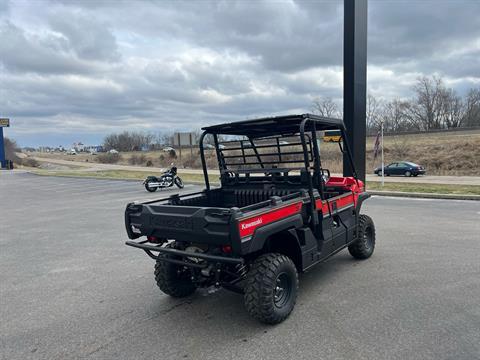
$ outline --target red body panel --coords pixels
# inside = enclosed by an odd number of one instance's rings
[[[336,209],[340,209],[352,204],[356,205],[357,199],[359,194],[364,191],[364,184],[360,180],[356,181],[353,177],[331,177],[325,186],[338,188],[349,191],[351,193],[346,193],[336,198],[329,199],[328,201],[317,199],[315,203],[317,210],[321,210],[323,214],[327,214],[334,209],[334,204],[336,204]],[[238,226],[239,233],[241,238],[253,235],[256,229],[260,227],[282,219],[289,216],[300,213],[302,206],[302,202],[298,202],[254,216],[243,219],[239,221]]]
[[[298,202],[277,209],[241,220],[238,225],[239,232],[241,238],[252,235],[257,228],[262,226],[282,219],[286,217],[300,213],[302,206],[302,202]]]
[[[328,201],[319,199],[316,200],[316,209],[321,210],[323,214],[328,213],[334,209],[334,204],[336,204],[336,208],[340,209],[349,205],[352,204],[356,205],[359,194],[364,191],[364,184],[361,180],[356,181],[353,177],[330,177],[329,181],[326,183],[326,187],[340,188],[351,192],[348,196],[344,194],[330,199]]]

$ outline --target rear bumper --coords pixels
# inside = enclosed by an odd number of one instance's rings
[[[220,256],[202,253],[194,253],[181,250],[166,248],[159,245],[153,245],[145,244],[145,241],[142,242],[126,241],[126,245],[144,250],[150,257],[156,260],[160,259],[163,261],[191,267],[195,267],[202,268],[207,266],[207,264],[197,263],[185,260],[193,258],[204,260],[208,263],[242,264],[244,262],[243,258]],[[159,257],[160,254],[166,254],[174,256],[172,257]],[[158,255],[153,254],[153,252],[158,252]]]

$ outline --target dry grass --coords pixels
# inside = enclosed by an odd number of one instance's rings
[[[421,164],[427,168],[427,173],[433,175],[480,175],[480,131],[463,131],[462,132],[448,133],[421,134],[385,137],[385,160],[386,164],[396,161],[406,160]],[[117,164],[126,165],[151,166],[164,168],[169,166],[173,162],[180,168],[202,168],[198,149],[194,149],[192,153],[189,149],[183,149],[181,158],[177,150],[177,158],[170,157],[168,153],[162,151],[142,152],[124,152]],[[336,143],[321,143],[322,165],[333,173],[338,173],[342,171],[342,156]],[[38,156],[85,162],[94,162],[99,155],[79,154],[74,156],[62,154],[36,154]],[[373,163],[373,151],[374,137],[367,137],[367,159],[366,168],[369,173],[373,172],[373,168],[380,165],[380,157]],[[206,150],[206,156],[208,167],[213,169],[217,167],[217,161],[214,150]]]
[[[385,137],[384,154],[386,164],[396,161],[411,161],[425,166],[429,175],[480,175],[480,132],[463,132],[453,134],[421,134]],[[328,143],[322,145],[322,165],[332,172],[342,172],[342,157],[338,149],[338,144]],[[366,172],[371,173],[375,167],[380,166],[380,155],[373,162],[373,148],[375,137],[367,137]]]

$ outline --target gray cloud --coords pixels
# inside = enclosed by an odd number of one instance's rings
[[[52,30],[61,34],[65,40],[67,47],[79,58],[88,60],[109,61],[119,61],[120,55],[115,38],[107,27],[103,24],[95,21],[92,17],[85,14],[77,15],[72,19],[69,12],[56,14],[50,18],[49,23]]]
[[[58,142],[70,133],[80,134],[86,142],[98,142],[104,134],[125,129],[150,130],[192,129],[215,122],[282,113],[308,111],[314,96],[329,96],[340,101],[342,94],[342,53],[343,7],[340,1],[265,1],[252,3],[244,1],[166,1],[162,2],[140,1],[52,1],[24,3],[0,1],[0,75],[2,82],[0,101],[1,116],[11,116],[13,126],[8,130],[22,143],[41,143],[43,139]],[[480,2],[440,1],[369,1],[369,91],[383,97],[408,96],[412,84],[419,75],[436,73],[445,77],[447,83],[461,91],[480,84],[478,60],[480,51]],[[34,133],[44,134],[35,141]]]

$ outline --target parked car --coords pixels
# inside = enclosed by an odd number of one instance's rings
[[[76,155],[77,153],[75,149],[70,149],[68,153],[68,155]]]
[[[403,176],[408,176],[406,177],[414,176],[423,175],[427,172],[423,166],[410,162],[405,161],[403,162],[394,162],[384,167],[384,171],[386,176],[394,175]],[[374,169],[374,173],[381,177],[382,174],[382,167],[378,167]]]
[[[113,149],[109,150],[109,153],[112,154],[117,154],[120,152],[116,151],[118,150]]]
[[[175,151],[175,149],[171,147],[167,146],[168,147],[164,147],[162,150],[162,151],[167,152]]]

